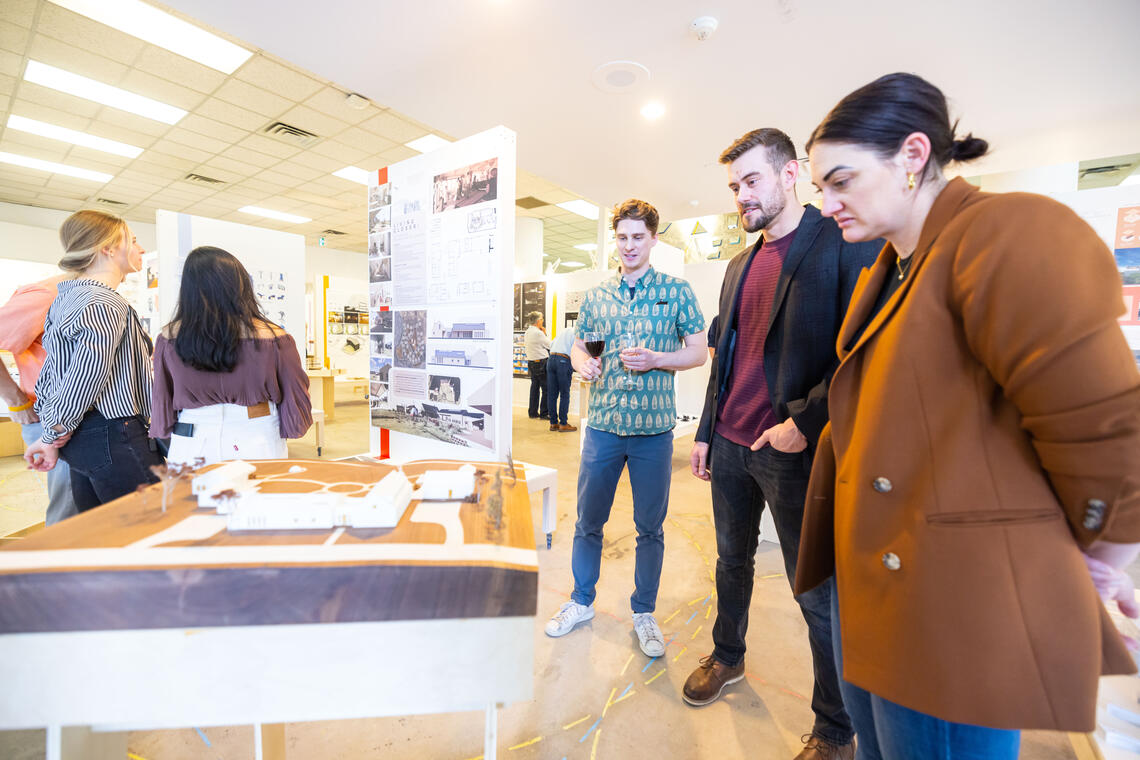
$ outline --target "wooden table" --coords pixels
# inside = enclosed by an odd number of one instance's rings
[[[489,709],[485,758],[495,758],[494,704],[532,699],[534,621],[537,592],[537,562],[526,482],[503,473],[503,525],[490,529],[486,503],[497,464],[475,464],[484,471],[481,503],[413,501],[396,529],[229,533],[222,517],[197,508],[186,481],[177,484],[166,513],[161,512],[161,486],[154,486],[68,520],[0,550],[0,679],[0,730],[48,726],[48,757],[125,757],[126,730],[322,720]],[[390,465],[309,460],[255,461],[262,491],[352,491],[366,487],[390,471]],[[456,467],[458,462],[404,464],[405,473]]]
[[[323,370],[307,370],[306,373],[310,380],[310,394],[314,408],[324,410],[326,421],[333,422],[335,415],[335,378],[343,372],[340,370],[321,369]]]

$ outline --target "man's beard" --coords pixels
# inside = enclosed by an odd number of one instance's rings
[[[765,203],[751,204],[741,209],[741,219],[744,229],[750,233],[758,232],[767,228],[784,210],[786,203],[782,195],[776,193]],[[755,210],[760,212],[760,216],[748,218],[745,214],[747,210]]]

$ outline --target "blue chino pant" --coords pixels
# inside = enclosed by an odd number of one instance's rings
[[[575,585],[571,597],[578,604],[591,605],[595,599],[603,542],[603,528],[609,517],[617,484],[623,469],[628,466],[633,499],[634,521],[637,533],[635,560],[634,592],[629,600],[634,613],[654,612],[664,554],[663,524],[667,511],[671,472],[673,432],[669,431],[655,435],[623,436],[586,427],[578,481],[578,518],[575,528],[571,562]]]

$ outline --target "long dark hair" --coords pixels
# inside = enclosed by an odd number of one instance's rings
[[[214,372],[231,372],[238,363],[241,339],[255,336],[260,326],[268,323],[260,308],[248,272],[238,259],[228,252],[217,247],[201,246],[191,251],[184,262],[179,297],[170,326],[174,332],[173,340],[176,352],[183,362],[196,369]]]
[[[924,179],[933,165],[939,169],[952,161],[968,161],[984,155],[988,149],[988,142],[969,134],[959,139],[955,137],[957,122],[950,124],[947,101],[941,90],[915,74],[895,73],[883,76],[845,96],[813,131],[806,146],[809,151],[815,142],[844,142],[869,148],[886,157],[897,152],[908,135],[917,132],[925,133],[931,142],[931,157],[923,171]]]

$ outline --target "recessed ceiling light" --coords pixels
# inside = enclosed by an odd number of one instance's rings
[[[620,60],[606,63],[595,69],[591,76],[591,80],[596,87],[607,92],[621,92],[631,90],[650,78],[650,70],[642,64],[632,61]]]
[[[94,171],[6,152],[0,152],[0,163],[6,163],[42,171],[65,175],[106,184],[114,177],[110,174]]]
[[[665,113],[665,109],[664,105],[658,102],[650,102],[641,108],[640,112],[643,117],[649,120],[655,120],[661,118]]]
[[[142,148],[115,141],[16,115],[10,114],[7,124],[9,128],[101,151],[131,158],[135,158],[143,152]]]
[[[570,201],[554,204],[563,209],[592,220],[597,220],[599,217],[599,211],[598,207],[584,200],[578,199]]]
[[[252,56],[252,52],[139,0],[50,0],[55,4],[120,31],[230,75]]]
[[[297,215],[277,211],[254,206],[247,206],[237,209],[243,213],[270,218],[293,223],[303,223],[312,221],[311,219]]]
[[[168,124],[174,124],[187,115],[187,111],[131,92],[33,60],[29,60],[24,75],[25,80],[82,98],[109,106]]]
[[[341,178],[367,186],[376,175],[376,171],[369,171],[353,166],[349,166],[332,173],[333,175]]]
[[[434,134],[427,134],[427,135],[405,143],[405,146],[413,149],[421,153],[428,153],[451,143],[447,140]]]
[[[598,248],[596,243],[584,243],[572,246],[576,249],[587,251],[594,251]]]

